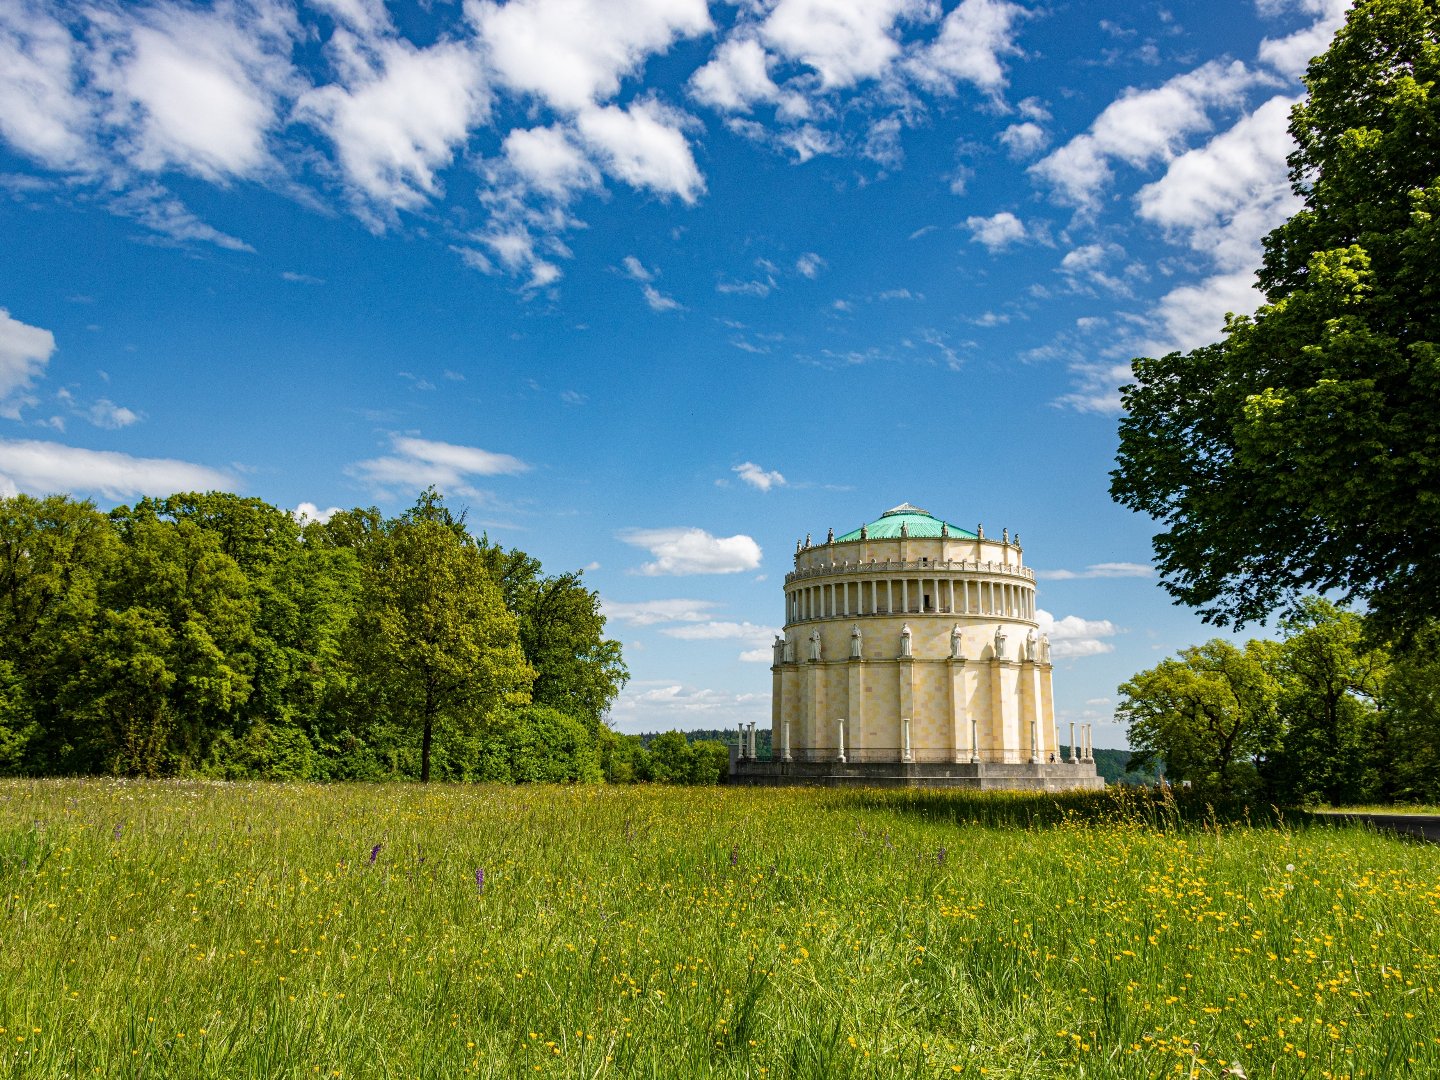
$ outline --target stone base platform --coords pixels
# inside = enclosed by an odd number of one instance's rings
[[[917,788],[951,788],[975,790],[1049,792],[1105,788],[1093,762],[1029,764],[984,762],[974,763],[935,763],[867,762],[860,763],[749,761],[733,762],[727,782],[734,785]]]

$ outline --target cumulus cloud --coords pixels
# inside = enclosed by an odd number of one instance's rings
[[[503,5],[483,0],[468,0],[466,9],[485,42],[490,62],[499,76],[512,89],[536,96],[557,110],[577,112],[615,95],[624,76],[634,73],[648,56],[666,51],[679,39],[705,34],[713,28],[705,0],[617,0],[603,5],[580,0],[513,0]]]
[[[1028,233],[1023,223],[1012,212],[998,212],[990,217],[972,216],[966,219],[965,226],[969,229],[972,241],[982,244],[992,253],[999,251],[1010,245],[1024,240]]]
[[[909,65],[912,73],[921,84],[934,91],[953,94],[959,82],[968,83],[987,94],[996,95],[1005,88],[1007,80],[1001,57],[1020,53],[1015,41],[1015,26],[1028,12],[1018,5],[1001,0],[963,0],[945,17],[937,39],[914,56]]]
[[[340,512],[342,508],[334,505],[323,509],[319,508],[317,504],[309,502],[301,502],[290,514],[301,524],[328,522],[333,515]]]
[[[1051,613],[1043,609],[1036,609],[1036,619],[1040,632],[1049,636],[1051,643],[1051,655],[1056,659],[1098,655],[1114,651],[1114,644],[1104,639],[1114,636],[1119,630],[1110,620],[1090,620],[1071,615],[1057,620]]]
[[[773,487],[786,486],[786,479],[780,472],[772,470],[768,471],[755,463],[747,461],[733,467],[732,472],[736,473],[744,483],[761,491],[768,491]]]
[[[18,420],[22,406],[33,403],[27,392],[34,382],[42,376],[56,348],[54,337],[50,331],[29,325],[11,317],[7,310],[0,308],[0,417]]]
[[[999,140],[1006,148],[1012,158],[1021,159],[1031,157],[1045,148],[1049,142],[1049,136],[1043,127],[1031,120],[1007,126],[998,136]]]
[[[1282,38],[1275,39],[1267,38],[1261,44],[1258,54],[1260,61],[1288,77],[1297,78],[1303,74],[1310,60],[1326,50],[1341,25],[1351,4],[1351,0],[1306,0],[1298,6],[1303,10],[1317,15],[1316,21],[1310,26]]]
[[[47,441],[0,439],[0,494],[12,495],[22,492],[37,495],[60,493],[95,494],[118,501],[146,495],[166,495],[176,491],[235,490],[236,480],[224,472],[188,462],[170,459],[136,457],[119,452],[90,450]]]
[[[102,398],[93,403],[85,414],[90,423],[97,427],[109,429],[123,428],[139,421],[142,416],[129,408],[117,405],[108,399]]]
[[[618,538],[626,543],[648,550],[655,560],[641,566],[637,572],[649,576],[701,574],[724,574],[742,572],[759,568],[762,554],[760,546],[749,536],[742,534],[726,537],[718,537],[693,526],[653,529],[629,529],[620,533]]]
[[[778,632],[778,628],[745,622],[721,621],[709,621],[664,628],[661,633],[674,638],[692,641],[739,640],[753,645],[770,643]]]
[[[443,40],[422,49],[399,37],[360,42],[338,33],[349,70],[345,83],[318,87],[301,96],[296,113],[328,135],[357,205],[376,228],[393,218],[398,210],[414,210],[440,192],[437,170],[449,165],[472,126],[489,115],[490,96],[480,55],[471,42]]]
[[[266,0],[240,5],[223,1],[208,9],[168,3],[117,10],[93,8],[90,13],[96,47],[90,59],[93,83],[109,95],[107,119],[121,130],[127,159],[141,170],[153,173],[173,166],[211,180],[255,175],[271,166],[268,136],[279,121],[279,103],[294,75],[291,52],[300,30],[293,6]]]
[[[1060,202],[1089,210],[1095,209],[1100,193],[1112,180],[1111,162],[1119,161],[1136,168],[1167,162],[1182,152],[1187,137],[1212,127],[1211,110],[1242,105],[1245,92],[1268,77],[1247,68],[1243,63],[1214,60],[1150,90],[1127,89],[1100,113],[1088,129],[1029,168],[1031,174],[1051,187]]]
[[[471,447],[405,436],[392,436],[392,454],[354,463],[345,469],[348,475],[371,487],[382,490],[402,489],[417,490],[433,485],[446,493],[477,498],[484,497],[484,493],[473,486],[470,478],[522,474],[532,467],[514,456]]]
[[[1100,578],[1144,578],[1152,576],[1153,570],[1150,564],[1129,562],[1108,562],[1097,564],[1092,564],[1080,571],[1064,569],[1046,570],[1036,570],[1036,578],[1043,580],[1066,580]]]
[[[502,146],[504,157],[516,176],[530,189],[561,201],[567,201],[577,193],[599,187],[601,183],[600,171],[584,152],[560,126],[513,130],[505,136]]]
[[[686,203],[693,203],[706,188],[682,128],[686,121],[684,115],[653,100],[644,100],[625,107],[609,106],[587,109],[578,116],[576,126],[579,136],[599,160],[605,172],[637,189],[652,191],[663,196],[676,196]]]
[[[689,84],[690,95],[702,103],[723,112],[749,112],[756,104],[764,102],[783,102],[785,111],[795,115],[804,115],[809,111],[802,94],[782,91],[769,74],[770,58],[762,45],[752,38],[732,38],[718,46],[712,59],[693,74]]]
[[[779,0],[759,28],[760,37],[771,50],[788,59],[808,66],[818,74],[823,90],[850,87],[861,81],[880,77],[900,55],[901,47],[893,31],[898,20],[920,18],[927,12],[923,0]]]
[[[49,168],[67,171],[88,169],[94,162],[90,139],[96,119],[91,106],[76,90],[81,60],[80,47],[66,26],[47,13],[28,3],[0,4],[0,133],[13,147]]]

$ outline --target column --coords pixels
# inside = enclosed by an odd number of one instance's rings
[[[1071,764],[1078,762],[1077,749],[1075,739],[1075,732],[1076,726],[1074,721],[1070,721],[1069,726],[1070,734],[1068,752],[1068,760]]]
[[[901,600],[903,611],[908,614],[910,605],[909,600],[909,581],[908,577],[903,577],[901,583],[902,587]]]
[[[837,719],[837,762],[842,763],[846,763],[845,745],[845,719],[842,717]]]
[[[738,760],[743,761],[747,759],[747,742],[744,722],[738,725],[738,750],[737,752]]]
[[[749,724],[749,759],[753,761],[758,759],[756,731],[756,725],[754,721]]]
[[[913,761],[913,756],[911,746],[911,720],[908,716],[902,719],[902,761],[907,762]]]
[[[913,713],[913,659],[901,659],[895,666],[898,673],[898,696],[900,724],[895,734],[897,746],[897,757],[902,761],[908,760],[907,754],[908,746],[909,718]]]
[[[782,761],[787,762],[792,761],[790,745],[790,721],[787,719],[782,722],[781,734],[782,736]]]

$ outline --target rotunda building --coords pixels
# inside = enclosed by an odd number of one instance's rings
[[[754,761],[753,740],[743,741],[735,778],[754,783],[832,782],[933,783],[957,786],[1065,788],[1102,786],[1082,735],[1078,751],[1073,730],[1064,754],[1055,722],[1050,647],[1036,620],[1034,573],[1023,564],[1019,534],[987,537],[981,525],[971,531],[906,503],[844,535],[797,542],[793,569],[784,579],[785,626],[774,642],[770,763]]]

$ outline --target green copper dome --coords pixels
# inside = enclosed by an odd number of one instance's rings
[[[906,535],[911,538],[939,538],[943,528],[949,536],[962,539],[978,539],[976,533],[932,516],[929,512],[908,503],[904,503],[887,511],[876,520],[862,527],[869,539],[899,538],[903,524]],[[861,528],[836,537],[836,542],[855,541],[861,539]]]

